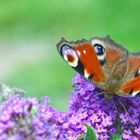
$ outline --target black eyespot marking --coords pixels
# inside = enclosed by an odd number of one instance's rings
[[[140,76],[140,68],[137,72],[136,70],[135,77],[136,77]]]
[[[84,67],[82,63],[80,62],[82,61],[78,61],[78,65],[75,67],[72,68],[74,69],[80,74],[83,76],[84,76]]]
[[[102,45],[98,44],[95,44],[94,47],[96,54],[99,55],[99,56],[104,54],[105,53],[105,49]]]
[[[132,95],[133,93],[133,89],[131,89],[129,93],[129,95]]]
[[[92,74],[87,78],[90,80],[92,80],[94,76],[94,74]]]
[[[94,48],[97,55],[98,60],[99,60],[101,65],[104,65],[105,63],[105,48],[101,45],[96,43],[95,45],[94,43]]]
[[[105,60],[105,59],[101,60],[100,59],[100,64],[103,65],[104,65],[106,61]]]
[[[135,97],[140,97],[140,92],[138,92]]]

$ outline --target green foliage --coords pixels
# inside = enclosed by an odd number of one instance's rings
[[[87,132],[84,137],[84,140],[97,140],[96,134],[95,133],[91,127],[86,124],[85,125],[87,128]]]
[[[115,134],[112,139],[115,140],[122,140],[122,138],[119,134]]]
[[[71,0],[67,0],[67,2],[64,0],[59,1],[51,0],[52,1],[46,0],[8,0],[2,1],[0,1],[0,31],[2,36],[6,35],[13,38],[18,38],[39,37],[41,34],[41,38],[45,38],[45,40],[47,35],[51,39],[56,43],[56,39],[57,40],[63,36],[71,40],[75,40],[83,38],[89,38],[93,36],[104,36],[108,34],[112,36],[114,39],[128,47],[131,51],[139,49],[139,41],[140,31],[139,27],[140,19],[140,15],[138,14],[140,11],[140,1],[130,1],[123,0],[125,1],[117,0],[119,1],[103,0],[105,1],[97,0],[76,0],[78,1]]]

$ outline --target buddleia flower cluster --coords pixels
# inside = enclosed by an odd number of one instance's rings
[[[1,88],[2,90],[1,95],[7,98],[0,104],[0,140],[62,140],[84,140],[83,135],[87,133],[87,128],[85,124],[89,126],[95,131],[98,140],[113,140],[114,136],[119,135],[124,140],[140,140],[140,98],[120,97],[115,96],[111,99],[107,100],[104,94],[100,94],[102,91],[94,85],[83,78],[78,74],[73,80],[73,90],[71,94],[71,98],[69,102],[69,108],[67,112],[61,112],[50,106],[47,104],[51,100],[47,97],[43,97],[42,99],[32,98],[25,98],[21,96],[21,90],[17,90],[6,87]]]

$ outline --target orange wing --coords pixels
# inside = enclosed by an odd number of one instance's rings
[[[91,46],[93,45],[87,44],[82,44],[84,45],[80,45],[75,48],[76,51],[79,57],[79,59],[84,66],[84,76],[87,78],[91,76],[92,75],[93,75],[93,79],[91,79],[97,82],[102,82],[104,78],[104,74],[102,68],[101,68],[99,60],[97,58],[96,53],[93,47]]]
[[[128,68],[127,81],[124,85],[123,88],[123,92],[133,96],[140,96],[140,53],[131,53],[128,58]]]
[[[73,68],[79,73],[87,79],[94,81],[98,83],[102,82],[104,79],[104,73],[101,67],[100,63],[98,59],[95,51],[92,45],[89,41],[84,40],[75,42],[69,42],[63,39],[58,43],[57,47],[60,54],[65,61]]]
[[[135,96],[140,92],[140,76],[132,80],[125,85],[123,90],[125,93],[129,93],[130,95]]]

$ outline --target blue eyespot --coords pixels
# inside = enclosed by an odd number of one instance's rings
[[[103,55],[105,53],[105,49],[102,45],[98,44],[95,44],[94,47],[95,51],[97,55]]]
[[[66,44],[64,44],[61,48],[60,52],[63,57],[65,53],[66,52],[72,48],[68,45]]]
[[[70,46],[66,44],[64,44],[61,48],[61,55],[66,62],[71,66],[73,67],[77,67],[78,63],[78,57],[76,51]]]
[[[72,49],[71,48],[69,45],[65,44],[60,48],[62,48],[62,52],[68,49]]]

